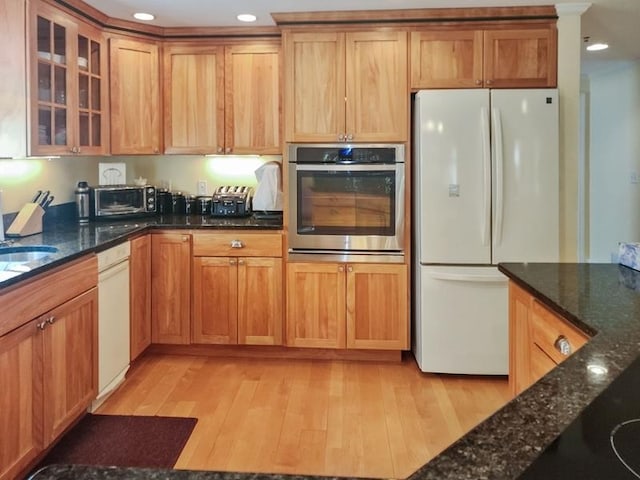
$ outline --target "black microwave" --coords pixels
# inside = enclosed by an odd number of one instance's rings
[[[156,187],[149,185],[140,186],[124,185],[107,185],[103,186],[95,186],[90,188],[90,201],[91,217],[96,220],[103,219],[114,219],[114,217],[127,217],[151,215],[156,213]]]

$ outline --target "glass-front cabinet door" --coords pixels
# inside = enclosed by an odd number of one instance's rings
[[[104,41],[100,32],[42,3],[34,2],[31,13],[32,22],[31,89],[31,143],[30,154],[35,155],[54,155],[99,154],[105,153],[104,126],[106,122],[104,108],[106,104],[103,77],[106,72]]]

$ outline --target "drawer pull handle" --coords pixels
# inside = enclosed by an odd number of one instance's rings
[[[232,240],[230,243],[230,244],[232,248],[243,248],[244,246],[241,240]]]
[[[564,356],[569,356],[572,352],[572,348],[570,343],[564,335],[560,335],[554,343],[554,347]]]

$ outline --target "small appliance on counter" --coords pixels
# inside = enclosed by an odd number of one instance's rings
[[[213,217],[241,217],[251,215],[252,207],[252,188],[245,186],[222,186],[217,188],[212,198],[212,206],[211,212]]]
[[[112,220],[116,217],[129,217],[150,215],[154,215],[157,209],[156,188],[150,185],[110,185],[108,186],[96,186],[90,187],[90,217],[95,220],[108,219]]]
[[[264,164],[255,170],[255,175],[258,182],[253,198],[252,207],[255,218],[268,218],[277,217],[282,215],[282,202],[283,195],[281,187],[281,178],[280,163],[273,161]]]

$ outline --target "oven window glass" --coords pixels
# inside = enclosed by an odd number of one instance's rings
[[[117,190],[99,191],[99,209],[106,212],[114,212],[136,210],[144,207],[144,193],[143,189],[125,189],[121,190]]]
[[[326,171],[297,171],[297,186],[298,190],[297,207],[297,217],[298,235],[374,235],[389,236],[395,234],[396,190],[395,171],[348,171],[344,172]]]

